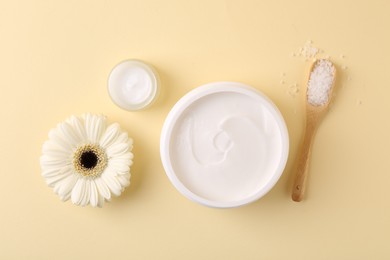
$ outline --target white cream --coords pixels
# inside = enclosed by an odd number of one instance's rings
[[[157,96],[159,87],[158,77],[154,69],[148,65],[138,60],[127,60],[117,65],[110,74],[108,84],[108,88],[110,96],[114,102],[120,107],[127,110],[137,110],[142,109],[150,105],[154,101]]]
[[[169,178],[178,189],[189,198],[208,206],[223,207],[236,206],[251,202],[263,195],[275,184],[283,169],[287,158],[288,144],[288,137],[284,122],[276,108],[270,101],[253,89],[242,84],[229,82],[208,84],[191,92],[178,102],[169,115],[164,126],[161,138],[161,156]]]

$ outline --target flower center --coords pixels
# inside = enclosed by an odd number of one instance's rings
[[[87,144],[81,146],[77,148],[73,155],[73,161],[74,169],[80,174],[85,177],[96,177],[100,175],[104,170],[107,164],[107,158],[105,153],[103,149],[99,145],[93,144]]]
[[[94,168],[97,164],[98,162],[98,158],[96,154],[92,151],[86,151],[81,154],[80,161],[81,166],[88,169]]]

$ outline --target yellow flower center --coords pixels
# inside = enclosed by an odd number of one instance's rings
[[[77,148],[73,155],[73,164],[76,171],[80,174],[85,177],[95,177],[99,176],[104,170],[107,165],[107,158],[105,153],[103,149],[99,145],[95,144],[86,144]]]

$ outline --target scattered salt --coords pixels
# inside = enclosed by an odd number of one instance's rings
[[[326,104],[329,98],[329,93],[332,87],[334,81],[335,75],[335,68],[330,61],[325,59],[322,59],[317,61],[310,75],[308,84],[307,95],[308,102],[312,105],[316,106],[320,106]]]
[[[319,51],[320,50],[312,45],[312,41],[308,41],[300,50],[300,55],[307,59],[315,57]]]
[[[291,97],[295,97],[299,92],[299,88],[297,83],[294,84],[289,86],[289,88],[287,92]]]

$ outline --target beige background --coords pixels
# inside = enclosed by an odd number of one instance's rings
[[[148,1],[0,1],[0,113],[2,123],[0,129],[1,195],[0,220],[0,259],[139,259],[390,259],[390,173],[389,169],[390,97],[389,49],[390,1],[198,1]],[[177,100],[191,89],[206,83],[221,80],[239,81],[253,86],[267,94],[280,109],[286,120],[290,134],[291,153],[284,174],[272,191],[260,200],[245,207],[224,210],[212,209],[192,203],[177,192],[164,174],[159,155],[159,134],[166,115]],[[135,163],[132,169],[132,184],[121,197],[115,199],[102,209],[77,207],[68,202],[62,203],[40,176],[39,157],[49,130],[70,115],[85,112],[105,113],[111,121],[118,121],[135,140]],[[339,73],[337,94],[330,112],[319,129],[314,148],[306,200],[300,204],[290,201],[293,164],[303,130],[304,114],[302,103],[304,82],[309,64],[303,57],[294,56],[309,39],[336,63]],[[107,76],[114,65],[127,58],[142,59],[154,65],[161,75],[162,93],[157,103],[148,110],[134,113],[121,110],[110,101],[106,88]],[[299,89],[297,95],[290,91],[295,83]]]

